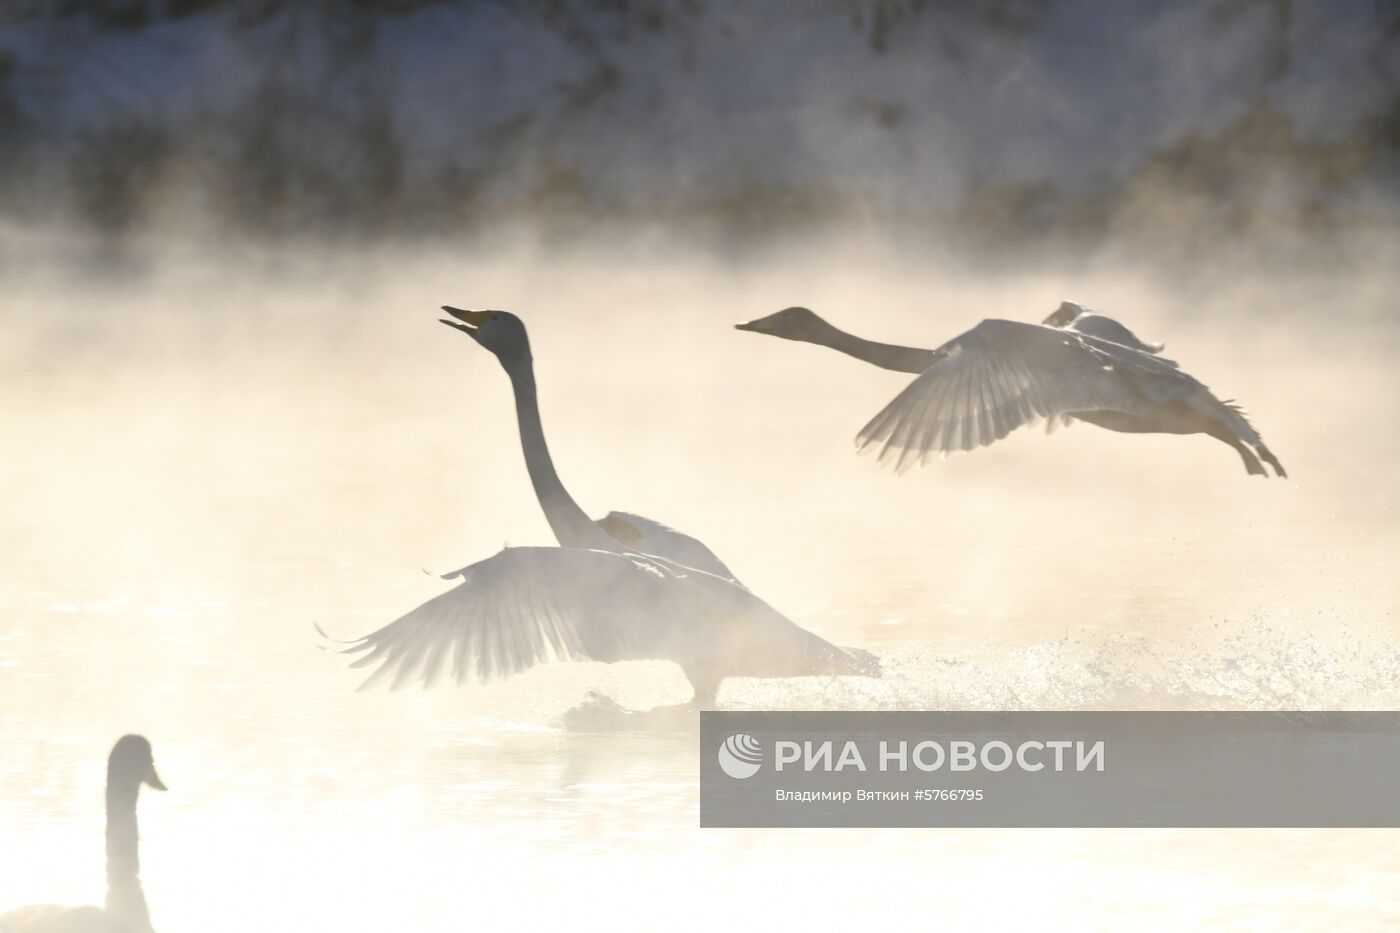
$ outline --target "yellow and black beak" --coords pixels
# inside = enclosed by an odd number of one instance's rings
[[[161,780],[157,773],[153,762],[148,766],[148,771],[143,780],[146,785],[158,791],[167,791],[167,787]]]
[[[493,312],[489,311],[466,310],[454,308],[450,306],[442,306],[442,310],[453,316],[457,321],[440,319],[441,323],[467,333],[471,334],[479,327],[491,318]]]

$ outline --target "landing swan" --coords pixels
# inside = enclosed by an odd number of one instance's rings
[[[154,767],[151,745],[147,739],[138,735],[126,735],[117,741],[109,755],[106,788],[106,840],[108,889],[105,908],[89,907],[67,908],[54,905],[41,905],[19,908],[0,917],[0,933],[151,933],[152,928],[140,878],[139,845],[136,812],[137,797],[142,784],[161,791],[166,790]]]
[[[1066,301],[1040,325],[989,318],[934,351],[872,342],[841,331],[804,307],[793,307],[735,326],[739,329],[823,345],[887,369],[920,374],[857,434],[858,450],[877,449],[880,462],[893,459],[897,471],[925,461],[930,454],[972,449],[998,441],[1016,428],[1041,419],[1076,419],[1123,433],[1207,434],[1237,450],[1248,473],[1267,476],[1261,458],[1281,477],[1288,475],[1237,404],[1220,400],[1174,362],[1156,355],[1162,346],[1144,342],[1117,321]]]
[[[727,568],[701,542],[647,519],[616,511],[597,523],[589,518],[565,489],[553,466],[543,434],[527,333],[520,319],[504,311],[472,311],[443,308],[457,320],[443,320],[495,354],[512,382],[522,446],[531,482],[560,547],[516,547],[444,576],[463,582],[392,623],[353,642],[344,650],[359,655],[352,667],[376,666],[361,690],[388,680],[394,689],[415,681],[430,687],[445,673],[458,683],[514,674],[543,661],[665,659],[677,662],[694,688],[696,705],[713,705],[722,679],[731,676],[764,677],[879,673],[877,661],[865,651],[840,648],[797,626],[737,582]]]

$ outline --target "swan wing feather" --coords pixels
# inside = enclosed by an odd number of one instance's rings
[[[780,676],[825,673],[867,673],[869,664],[797,626],[733,580],[646,555],[576,548],[512,547],[458,572],[462,582],[386,626],[350,643],[344,650],[357,656],[351,666],[374,668],[361,690],[388,682],[394,690],[416,682],[428,688],[448,674],[456,683],[482,682],[515,674],[542,662],[576,660],[613,661],[659,659],[706,665],[725,675]]]
[[[1172,361],[1093,336],[1036,324],[988,319],[938,349],[935,362],[904,389],[857,434],[858,450],[876,449],[881,463],[892,459],[900,471],[934,453],[942,454],[989,445],[1024,425],[1081,411],[1149,412],[1152,403],[1178,395],[1184,396],[1203,388]]]

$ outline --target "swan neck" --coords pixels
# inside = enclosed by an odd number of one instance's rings
[[[605,547],[612,541],[583,511],[565,488],[555,469],[543,432],[531,360],[527,359],[506,367],[512,383],[515,399],[520,437],[529,477],[545,516],[559,544],[566,547]]]
[[[882,343],[866,340],[823,322],[824,326],[816,342],[884,369],[910,373],[921,373],[932,365],[937,354],[930,350]]]
[[[106,795],[106,817],[107,891],[106,910],[115,917],[119,918],[133,931],[147,931],[151,930],[148,909],[140,879],[139,836],[136,813],[136,806],[139,784],[128,781],[114,781],[109,773]]]

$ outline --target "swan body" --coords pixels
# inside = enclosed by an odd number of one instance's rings
[[[797,626],[738,582],[728,568],[700,541],[652,520],[616,511],[594,522],[568,493],[553,466],[541,427],[528,339],[522,321],[506,312],[444,309],[457,320],[443,320],[495,354],[512,381],[523,452],[533,488],[560,547],[510,548],[444,577],[462,582],[387,626],[350,643],[346,652],[359,655],[351,666],[375,668],[361,690],[388,681],[393,689],[415,682],[430,687],[446,675],[458,683],[508,676],[545,661],[667,659],[678,663],[695,689],[695,704],[713,704],[721,681],[728,676],[777,677],[825,674],[878,674],[878,664],[868,652],[840,648]]]
[[[1080,420],[1123,433],[1207,434],[1237,450],[1249,475],[1268,475],[1260,461],[1269,464],[1281,478],[1287,474],[1238,405],[1218,398],[1174,362],[1157,355],[1162,346],[1145,343],[1119,322],[1067,302],[1042,325],[989,318],[933,351],[873,343],[844,333],[804,308],[791,308],[736,326],[740,329],[828,346],[887,369],[919,375],[857,434],[858,450],[877,450],[880,462],[892,461],[900,471],[928,457],[992,444],[1018,427],[1040,420]]]
[[[629,550],[669,559],[681,565],[700,570],[737,582],[732,572],[710,549],[696,538],[651,519],[625,512],[613,511],[596,522],[605,532]]]
[[[108,891],[104,909],[90,906],[69,908],[53,905],[22,907],[0,916],[0,933],[151,933],[152,927],[140,879],[139,844],[136,815],[136,801],[142,784],[161,791],[167,790],[155,770],[150,742],[142,736],[128,734],[117,741],[109,756],[106,790],[107,827],[106,838]]]
[[[1163,342],[1153,344],[1142,340],[1126,326],[1111,317],[1088,310],[1073,302],[1064,301],[1057,310],[1045,318],[1044,324],[1055,328],[1066,329],[1102,339],[1137,350],[1154,354],[1160,353],[1164,348]]]

